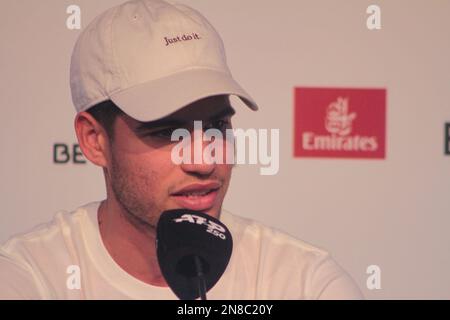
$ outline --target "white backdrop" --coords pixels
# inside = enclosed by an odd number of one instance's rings
[[[220,0],[179,0],[201,11],[212,23],[223,37],[230,67],[235,77],[259,104],[261,109],[257,114],[242,108],[233,120],[236,128],[280,128],[280,172],[274,176],[260,176],[258,166],[237,167],[224,206],[232,212],[259,220],[328,250],[355,279],[367,298],[450,298],[450,168],[450,156],[444,156],[444,122],[450,122],[450,0],[421,1],[309,0]],[[73,3],[81,7],[83,27],[104,10],[123,1],[119,0],[48,0],[42,1],[22,0],[10,1],[2,0],[0,8],[0,103],[2,114],[0,141],[0,189],[2,208],[0,219],[0,242],[50,219],[60,209],[71,210],[87,202],[103,199],[105,195],[103,177],[100,169],[90,164],[53,164],[53,144],[62,143],[72,146],[76,141],[73,126],[75,112],[71,102],[68,78],[71,50],[80,31],[66,29],[66,8]],[[387,92],[386,160],[293,158],[293,89],[298,86],[315,87],[386,88]],[[366,26],[366,9],[372,3],[381,7],[382,30],[369,31]],[[381,290],[366,289],[366,267],[373,264],[381,268]]]

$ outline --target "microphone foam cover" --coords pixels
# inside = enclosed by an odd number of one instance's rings
[[[162,213],[158,222],[156,232],[156,242],[158,262],[162,273],[169,286],[179,299],[186,300],[193,300],[199,297],[199,289],[195,257],[199,258],[205,281],[206,291],[210,290],[218,281],[225,271],[231,256],[233,244],[231,233],[221,221],[201,212],[185,209],[166,210]]]

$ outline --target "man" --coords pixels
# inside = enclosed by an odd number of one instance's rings
[[[358,299],[362,295],[351,279],[334,261],[327,252],[253,221],[236,216],[221,208],[229,184],[233,165],[225,162],[188,162],[176,165],[171,157],[175,143],[171,138],[176,129],[183,128],[195,135],[194,121],[202,121],[202,130],[213,128],[223,132],[231,127],[231,118],[236,111],[230,105],[229,95],[236,95],[253,110],[257,109],[256,103],[233,79],[226,64],[223,44],[218,34],[205,18],[190,8],[157,0],[135,0],[111,9],[95,19],[82,33],[73,51],[71,69],[72,98],[77,111],[75,129],[83,154],[94,164],[103,168],[107,193],[105,201],[89,203],[71,213],[59,212],[51,223],[38,227],[33,232],[12,238],[0,248],[0,298],[60,299],[176,299],[161,273],[155,252],[155,227],[162,211],[177,208],[187,208],[204,212],[222,220],[232,233],[234,244],[231,260],[222,278],[208,293],[208,299]],[[221,143],[227,148],[229,143],[224,139]],[[203,149],[209,142],[202,142]]]

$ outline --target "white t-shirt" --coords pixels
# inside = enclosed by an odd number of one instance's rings
[[[98,227],[97,213],[100,202],[93,202],[79,208],[72,213],[64,212],[57,213],[54,219],[49,223],[38,227],[32,232],[12,238],[0,247],[0,299],[178,299],[169,288],[158,287],[147,284],[133,277],[123,270],[112,258],[103,244]],[[360,299],[364,297],[351,278],[330,256],[327,252],[259,223],[233,215],[226,210],[222,210],[221,219],[232,233],[234,246],[232,256],[226,271],[219,281],[208,293],[208,299]],[[73,276],[79,277],[81,286],[78,290]]]

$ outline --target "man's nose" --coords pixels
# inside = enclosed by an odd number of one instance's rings
[[[191,132],[191,158],[189,163],[182,163],[181,168],[186,172],[191,174],[195,174],[204,176],[209,175],[215,170],[217,164],[213,160],[210,153],[207,149],[205,153],[205,149],[212,141],[203,141],[203,130],[198,129]]]

